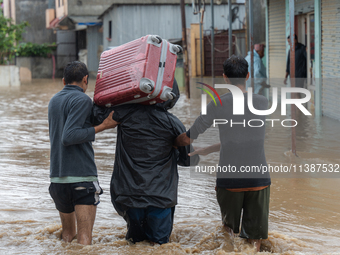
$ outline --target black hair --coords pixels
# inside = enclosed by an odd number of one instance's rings
[[[69,63],[68,63],[64,69],[63,77],[65,81],[66,84],[70,84],[76,82],[76,83],[80,83],[85,76],[89,74],[86,65],[83,63],[78,61],[74,61]]]
[[[233,85],[235,85],[244,84],[248,73],[248,62],[242,57],[233,55],[223,62],[223,67],[224,73],[228,78]]]
[[[298,40],[297,36],[298,35],[294,34],[295,39]],[[289,39],[290,39],[290,35],[286,38]]]

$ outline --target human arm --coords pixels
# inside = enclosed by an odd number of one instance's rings
[[[194,140],[195,139],[190,139],[187,134],[186,132],[185,132],[181,134],[175,139],[174,146],[176,146],[177,147],[190,145]]]
[[[198,154],[195,154],[191,156],[190,153],[194,152],[194,149],[191,144],[186,146],[177,147],[179,154],[177,162],[178,165],[185,166],[194,166],[198,164],[200,160],[200,158]]]
[[[258,94],[262,93],[263,89],[266,88],[270,88],[270,86],[271,85],[267,84],[267,80],[266,69],[261,59],[258,59],[254,64],[254,78],[255,76],[254,83],[255,87],[254,88],[254,93]]]
[[[89,117],[91,113],[92,103],[90,98],[83,97],[79,97],[69,102],[67,116],[64,125],[62,133],[61,141],[64,146],[68,146],[93,141],[95,140],[95,130],[90,124]]]
[[[199,155],[203,155],[204,156],[214,152],[219,152],[220,150],[221,144],[219,143],[217,144],[215,144],[207,147],[201,148],[195,148],[194,147],[195,151],[189,153],[189,156]]]
[[[290,73],[286,72],[284,82],[285,86],[287,83],[287,79],[289,74]]]
[[[112,116],[113,116],[114,111],[112,111],[106,119],[99,125],[94,127],[95,131],[95,133],[98,133],[103,131],[107,129],[114,128],[119,124],[117,121],[113,120]]]
[[[109,115],[109,114],[114,110],[106,107],[99,106],[95,104],[93,104],[92,109],[91,118],[91,122],[93,126],[97,126],[103,123],[104,121]]]
[[[290,51],[288,54],[286,68],[286,72],[284,82],[285,86],[287,83],[287,79],[290,73]]]
[[[181,133],[175,140],[174,145],[174,146],[178,147],[179,146],[185,146],[191,144],[199,135],[200,134],[204,133],[213,123],[216,116],[216,112],[217,108],[222,106],[215,106],[213,101],[212,101],[208,104],[207,109],[207,114],[205,115],[200,115],[195,121],[191,128],[186,132]]]
[[[189,145],[174,147],[177,151],[177,164],[183,166],[191,166],[196,165],[198,164],[200,159],[198,154],[192,157],[189,156],[189,153],[194,151],[194,150],[191,144],[187,144]],[[172,133],[173,131],[175,136],[176,135],[180,134],[185,131],[185,127],[184,126],[178,118],[171,114],[169,115],[168,115],[172,128]]]
[[[110,113],[113,112],[112,117],[116,122],[120,123],[132,112],[134,112],[139,105],[137,104],[130,104],[119,106],[114,106],[109,108],[93,104],[92,110],[91,121],[92,125],[96,126],[99,125],[104,122],[105,119],[107,119]]]

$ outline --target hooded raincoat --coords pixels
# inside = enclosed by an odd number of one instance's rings
[[[115,208],[120,215],[124,217],[128,208],[144,208],[151,206],[162,208],[171,208],[177,204],[177,198],[178,176],[177,164],[186,166],[198,164],[199,158],[197,154],[189,159],[188,153],[193,150],[191,146],[181,147],[177,149],[173,147],[173,142],[177,136],[186,131],[185,127],[177,117],[167,111],[173,107],[177,101],[180,95],[176,80],[174,82],[173,91],[176,95],[175,99],[154,105],[129,104],[108,108],[104,108],[94,105],[93,110],[93,120],[96,125],[100,123],[114,110],[113,119],[120,123],[118,126],[114,168],[111,181],[111,199]]]

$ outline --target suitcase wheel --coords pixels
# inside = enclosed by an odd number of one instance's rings
[[[174,100],[172,99],[176,98],[176,94],[172,92],[168,92],[166,95],[166,97],[170,100]]]
[[[145,93],[150,93],[154,90],[154,86],[151,82],[146,79],[145,79],[141,81],[140,86],[141,91],[143,91]]]
[[[172,45],[172,49],[175,53],[176,51],[176,54],[182,53],[183,52],[183,48],[181,46],[177,45]]]
[[[152,35],[151,38],[152,41],[158,44],[160,44],[162,42],[162,38],[160,36],[156,35]]]

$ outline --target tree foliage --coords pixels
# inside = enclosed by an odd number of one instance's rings
[[[18,48],[18,42],[23,39],[22,38],[22,34],[24,30],[29,24],[28,22],[23,22],[19,24],[13,24],[12,20],[1,15],[0,16],[0,64],[7,64],[16,54],[16,52]]]

